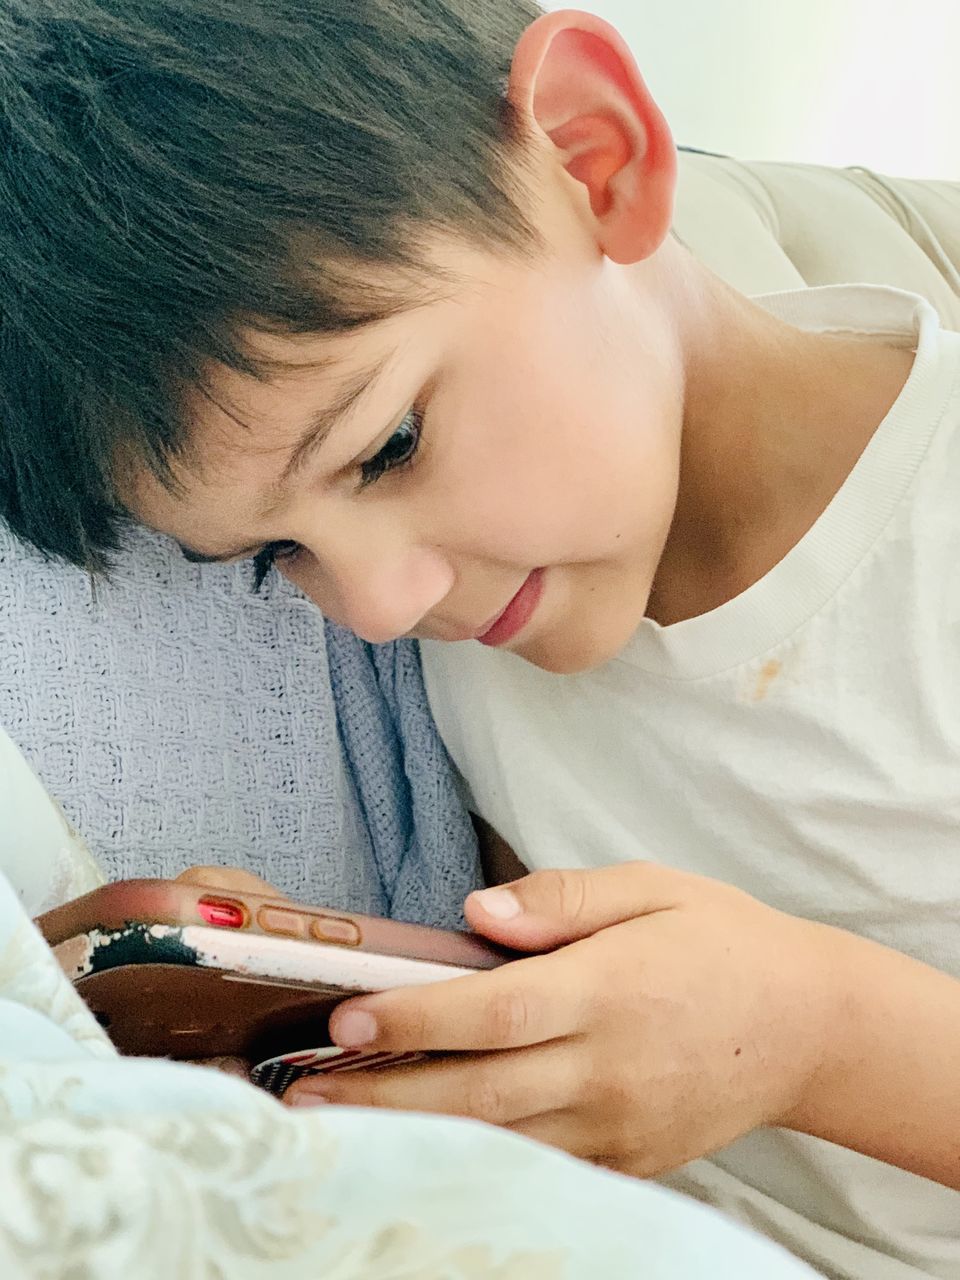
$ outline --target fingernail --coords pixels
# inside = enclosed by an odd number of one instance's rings
[[[347,1010],[336,1020],[335,1037],[337,1045],[346,1048],[357,1048],[371,1043],[377,1037],[377,1023],[372,1014],[363,1010]]]
[[[474,896],[486,913],[494,919],[507,920],[514,918],[520,914],[522,909],[520,901],[511,890],[503,888],[494,888],[477,892]]]

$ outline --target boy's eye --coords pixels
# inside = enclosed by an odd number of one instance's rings
[[[365,487],[375,482],[388,472],[397,470],[410,463],[417,452],[420,443],[422,428],[421,415],[415,410],[411,410],[394,433],[374,457],[361,465],[361,487]]]
[[[374,483],[388,472],[398,470],[409,464],[417,453],[420,444],[422,431],[422,416],[418,410],[412,409],[377,454],[371,459],[361,464],[361,488]],[[254,572],[254,592],[259,591],[270,571],[277,562],[294,558],[301,550],[300,544],[293,541],[284,540],[269,543],[253,558]]]
[[[301,549],[299,544],[293,541],[284,540],[269,543],[253,558],[254,574],[253,591],[258,593],[270,571],[278,561],[293,558]]]

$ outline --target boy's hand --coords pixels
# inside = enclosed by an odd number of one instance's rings
[[[230,868],[217,865],[195,865],[182,872],[176,877],[177,881],[225,892],[248,893],[260,896],[283,898],[283,894],[271,884],[253,873],[237,868]]]
[[[470,926],[494,940],[530,952],[559,948],[476,976],[347,1001],[331,1017],[331,1035],[338,1044],[395,1051],[424,1049],[466,1054],[412,1066],[305,1080],[291,1089],[286,1100],[303,1106],[318,1100],[475,1116],[637,1175],[652,1176],[716,1149],[759,1125],[783,1123],[804,1104],[806,1091],[823,1063],[838,1016],[842,974],[833,964],[835,931],[779,913],[729,886],[648,864],[637,863],[583,872],[539,872],[502,889],[475,894],[466,901]]]

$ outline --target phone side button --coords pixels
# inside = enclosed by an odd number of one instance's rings
[[[358,946],[361,942],[361,932],[359,927],[355,922],[348,919],[330,916],[314,918],[311,924],[311,932],[314,938],[321,942],[347,946]]]
[[[256,920],[259,927],[268,933],[293,938],[302,938],[306,936],[305,923],[299,913],[281,908],[271,906],[259,907],[256,916]]]
[[[246,908],[240,903],[230,899],[215,898],[205,895],[197,900],[197,911],[201,918],[207,923],[215,927],[240,929],[245,927],[249,918]]]

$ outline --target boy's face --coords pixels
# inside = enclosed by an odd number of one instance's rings
[[[133,504],[140,518],[206,557],[235,558],[280,541],[298,544],[277,564],[329,617],[376,643],[404,635],[452,641],[485,639],[553,672],[573,672],[601,663],[622,648],[642,618],[676,504],[682,409],[680,362],[669,326],[645,297],[642,276],[650,264],[621,268],[603,257],[558,174],[556,199],[546,198],[538,221],[546,246],[527,261],[448,244],[435,252],[440,266],[457,277],[445,296],[359,332],[334,338],[254,338],[257,351],[298,366],[265,383],[225,370],[214,380],[214,401],[197,395],[190,407],[193,453],[176,471],[183,488],[173,494],[144,473],[135,482]],[[310,425],[348,399],[357,386],[365,388],[323,439],[292,460]]]

